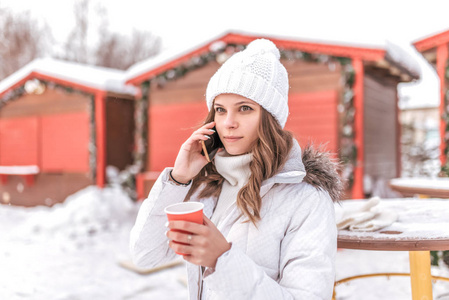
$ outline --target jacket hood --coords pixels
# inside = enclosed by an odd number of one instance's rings
[[[302,161],[305,167],[307,174],[303,180],[316,188],[320,188],[327,191],[332,200],[336,202],[340,200],[345,186],[343,179],[338,173],[341,169],[341,164],[337,160],[332,158],[329,152],[324,151],[320,148],[315,148],[311,145],[308,145],[304,150],[302,157]]]
[[[334,202],[340,200],[344,187],[344,183],[338,172],[341,168],[340,163],[336,160],[331,158],[330,153],[322,149],[323,147],[316,148],[312,145],[307,145],[303,151],[296,140],[294,138],[294,143],[289,154],[289,158],[280,172],[267,181],[274,181],[271,183],[298,183],[303,181],[315,187],[315,188],[327,191],[329,195]]]

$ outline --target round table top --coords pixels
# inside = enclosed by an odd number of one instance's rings
[[[364,237],[358,237],[347,235],[343,232],[339,232],[338,237],[337,247],[340,248],[352,249],[373,250],[396,251],[426,251],[449,250],[449,238],[422,239],[410,238],[394,238],[387,232],[385,238],[371,237],[366,236]]]
[[[391,188],[405,196],[412,196],[417,194],[426,195],[430,197],[441,198],[449,198],[449,178],[399,178],[391,179],[389,183]]]
[[[402,199],[381,199],[378,207],[381,209],[389,209],[397,212],[398,216],[397,221],[388,226],[373,232],[357,232],[346,229],[338,232],[338,248],[372,250],[405,251],[449,250],[449,201],[440,199],[416,199],[404,198]],[[336,214],[337,222],[345,213],[356,210],[367,200],[344,200],[341,205],[336,204]]]

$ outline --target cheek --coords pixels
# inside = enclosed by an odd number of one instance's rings
[[[255,122],[251,124],[251,125],[248,129],[248,134],[251,138],[251,142],[252,142],[257,139],[258,139],[259,136],[258,131],[259,123],[257,122]]]
[[[224,133],[224,127],[222,122],[219,122],[221,121],[216,119],[214,120],[216,124],[215,125],[215,129],[220,137],[222,137],[222,133]]]

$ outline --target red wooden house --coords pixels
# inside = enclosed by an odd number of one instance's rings
[[[62,201],[69,195],[88,185],[95,184],[102,187],[105,183],[105,167],[112,164],[120,169],[133,163],[134,131],[134,102],[136,89],[122,83],[123,72],[115,70],[87,66],[50,59],[37,59],[0,82],[0,202],[28,206],[40,204],[50,205]]]
[[[206,115],[205,92],[208,81],[223,61],[233,53],[240,50],[252,40],[262,37],[271,39],[281,50],[281,60],[289,73],[290,91],[289,97],[290,115],[285,128],[293,131],[302,146],[311,141],[316,144],[326,143],[328,149],[345,161],[344,175],[350,182],[347,197],[358,198],[364,197],[363,178],[370,177],[373,181],[386,180],[398,176],[400,171],[398,105],[397,86],[398,82],[408,82],[420,77],[416,70],[393,45],[375,48],[304,41],[300,39],[235,32],[228,32],[193,46],[182,45],[182,49],[164,52],[155,57],[137,64],[127,71],[127,82],[141,88],[141,99],[137,100],[147,105],[147,133],[141,130],[140,135],[148,150],[142,149],[142,159],[145,172],[138,177],[138,191],[140,198],[145,197],[153,180],[164,167],[172,166],[180,145],[202,121]]]
[[[441,138],[440,149],[440,160],[444,171],[449,175],[449,164],[448,160],[449,150],[449,96],[448,92],[449,74],[449,65],[448,61],[449,57],[449,30],[431,35],[421,39],[413,43],[414,46],[432,66],[436,69],[440,82],[440,105],[439,110],[441,118],[440,123],[440,134]]]

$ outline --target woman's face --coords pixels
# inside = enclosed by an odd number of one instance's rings
[[[261,117],[261,106],[252,100],[236,94],[220,94],[215,99],[214,104],[216,129],[223,144],[227,152],[231,155],[238,155],[250,152],[254,142],[259,138],[258,133],[258,129]]]

